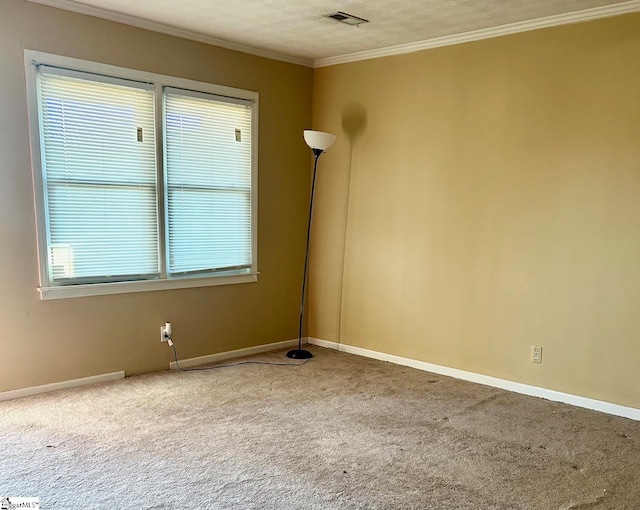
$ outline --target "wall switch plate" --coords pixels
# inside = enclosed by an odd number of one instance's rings
[[[531,348],[531,362],[541,364],[542,362],[542,347],[540,346],[533,345]]]

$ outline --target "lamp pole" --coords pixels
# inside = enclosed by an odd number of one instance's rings
[[[318,131],[308,130],[304,130],[304,139],[308,146],[312,149],[314,157],[314,166],[310,197],[306,242],[305,254],[299,315],[298,342],[297,348],[287,352],[286,357],[296,359],[308,359],[313,357],[312,353],[301,348],[302,338],[306,284],[308,268],[308,262],[314,198],[317,168],[319,156],[333,144],[336,137],[332,134]]]
[[[305,255],[302,284],[301,302],[299,314],[298,348],[288,352],[287,357],[295,359],[308,359],[314,356],[310,352],[301,348],[305,297],[308,261],[310,237],[315,187],[318,159],[324,150],[317,148],[313,148],[314,160],[314,166],[311,190],[308,220]]]

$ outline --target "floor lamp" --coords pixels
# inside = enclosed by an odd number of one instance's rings
[[[301,348],[305,294],[307,274],[309,248],[312,217],[316,175],[318,160],[319,156],[334,143],[336,136],[328,133],[310,130],[304,130],[304,139],[308,146],[312,149],[314,157],[314,166],[309,208],[308,223],[304,264],[299,322],[298,348],[288,351],[286,357],[296,359],[307,359],[313,357],[310,352]]]

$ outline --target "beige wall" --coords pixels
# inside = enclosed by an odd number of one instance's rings
[[[312,81],[314,126],[340,135],[335,145],[320,161],[311,261],[310,332],[311,336],[640,408],[640,401],[640,157],[640,15],[632,15],[399,56],[311,70],[17,0],[1,0],[0,11],[0,265],[0,344],[3,354],[0,391],[120,370],[130,374],[165,368],[172,355],[158,339],[158,327],[167,320],[172,321],[181,357],[191,357],[294,338],[297,334],[297,316],[307,201],[309,152],[300,141],[300,131],[311,123]],[[45,301],[38,300],[35,231],[23,61],[24,48],[247,89],[260,91],[259,282],[254,284]],[[535,366],[528,361],[531,343],[544,346],[544,364]]]
[[[338,133],[337,143],[321,160],[311,262],[310,336],[630,406],[640,408],[640,28],[640,14],[625,16],[397,56],[316,69],[314,76],[313,120],[315,128]],[[543,345],[543,365],[529,362],[531,344]]]
[[[264,59],[18,0],[0,1],[0,176],[0,347],[2,354],[0,391],[126,369],[128,374],[167,368],[171,355],[166,345],[159,342],[159,326],[172,320],[179,353],[184,358],[296,338],[300,276],[303,254],[309,177],[310,153],[302,141],[302,130],[311,124],[312,71],[308,68]],[[24,48],[257,91],[260,95],[259,184],[259,282],[250,284],[46,301],[38,300],[36,243],[23,56]]]

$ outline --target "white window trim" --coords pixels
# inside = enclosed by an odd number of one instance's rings
[[[103,283],[48,287],[38,287],[41,300],[79,297],[114,294],[189,288],[256,282],[259,273],[247,273],[245,274],[232,274],[223,276],[192,278],[180,278],[123,282]]]
[[[257,249],[258,173],[258,148],[259,96],[257,92],[131,69],[26,49],[24,55],[31,152],[39,268],[39,285],[38,290],[41,300],[187,288],[257,282],[259,273],[257,267],[258,255]],[[165,86],[191,90],[253,101],[252,116],[252,162],[251,195],[252,263],[249,269],[236,272],[225,272],[209,276],[164,278],[149,280],[62,286],[51,286],[48,279],[47,258],[46,224],[44,200],[37,86],[35,63],[73,69],[126,79],[154,83],[159,91]],[[162,129],[159,125],[157,136],[157,156],[158,172],[163,172]],[[160,203],[164,201],[164,179],[158,179],[158,194]],[[161,248],[159,256],[164,257],[164,236],[160,238]],[[156,94],[158,109],[162,106],[161,95]],[[159,215],[158,220],[164,230],[164,215]]]

